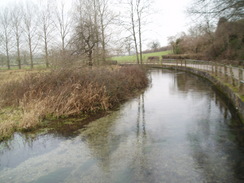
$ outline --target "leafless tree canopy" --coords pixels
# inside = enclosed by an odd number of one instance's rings
[[[115,39],[119,40],[120,44],[124,44],[121,48],[130,54],[136,52],[138,63],[142,63],[142,55],[143,31],[147,14],[150,6],[151,0],[127,0],[122,2],[127,5],[114,11],[115,8],[114,3],[120,3],[120,0],[113,1],[111,0],[70,0],[72,1],[61,0],[51,1],[47,0],[27,1],[21,3],[16,3],[14,7],[10,4],[5,7],[1,7],[0,20],[0,61],[9,68],[13,65],[18,66],[20,70],[23,64],[27,64],[34,68],[35,64],[42,63],[48,67],[57,63],[63,64],[74,61],[82,61],[79,63],[100,64],[105,62],[110,50],[113,45],[117,46]],[[127,26],[119,24],[119,15],[122,8],[128,16]],[[124,33],[123,37],[116,38],[114,27]]]
[[[11,27],[9,23],[11,20],[11,16],[10,12],[8,8],[6,8],[0,15],[0,22],[2,26],[1,35],[3,49],[6,56],[6,60],[8,69],[10,69],[10,53],[11,47],[12,35],[12,31]]]
[[[146,18],[149,13],[149,10],[151,6],[152,1],[150,0],[127,0],[125,4],[126,4],[127,11],[129,15],[128,20],[124,22],[131,35],[129,36],[131,36],[134,43],[133,47],[134,47],[136,55],[137,63],[142,63],[143,60],[142,55],[143,32],[143,29],[146,23]],[[124,38],[127,39],[127,38],[128,37]]]
[[[242,0],[194,0],[194,2],[190,9],[187,11],[191,14],[205,15],[209,15],[214,18],[225,17],[228,19],[240,19],[244,18],[244,1]]]
[[[148,44],[149,49],[154,50],[152,51],[156,51],[160,48],[160,44],[159,41],[156,40],[151,42]]]
[[[71,46],[73,54],[82,55],[89,60],[87,64],[92,65],[95,63],[99,64],[102,62],[104,62],[107,55],[108,28],[113,22],[116,17],[110,9],[109,6],[110,0],[77,0],[75,7],[76,7],[75,16],[74,15],[75,23],[75,27],[73,35],[71,39]]]

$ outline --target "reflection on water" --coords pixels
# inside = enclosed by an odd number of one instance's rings
[[[151,70],[152,84],[144,93],[123,105],[119,110],[92,122],[80,129],[74,131],[72,127],[72,135],[68,137],[69,131],[63,129],[60,133],[40,135],[34,138],[24,138],[20,134],[16,134],[13,140],[0,144],[0,182],[18,183],[35,182],[45,183],[54,182],[67,182],[71,183],[82,182],[102,182],[106,183],[111,182],[139,182],[210,182],[244,182],[244,131],[235,115],[224,99],[219,96],[209,83],[195,76],[180,72]]]

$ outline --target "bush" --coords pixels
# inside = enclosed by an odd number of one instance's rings
[[[134,95],[135,91],[140,90],[146,87],[148,83],[148,79],[145,70],[136,66],[131,66],[129,67],[110,67],[75,69],[69,69],[53,70],[50,72],[34,74],[29,74],[21,80],[5,83],[0,89],[0,106],[3,107],[9,106],[21,108],[23,111],[23,116],[18,128],[25,129],[30,129],[38,126],[43,119],[49,116],[58,118],[64,116],[74,116],[86,113],[91,113],[110,109]]]

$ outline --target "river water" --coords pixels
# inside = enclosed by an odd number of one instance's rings
[[[0,144],[0,183],[6,183],[115,183],[192,183],[235,183],[244,182],[244,131],[233,110],[208,82],[196,76],[182,72],[162,70],[152,70],[149,75],[151,79],[151,84],[145,92],[122,105],[119,110],[112,112],[106,116],[93,121],[78,130],[71,129],[68,121],[63,132],[44,133],[30,137],[16,133],[14,138]]]

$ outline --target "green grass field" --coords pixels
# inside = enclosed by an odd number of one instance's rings
[[[110,57],[109,60],[115,60],[119,62],[136,62],[136,55],[131,55],[133,56],[122,56],[114,57]],[[159,56],[161,60],[161,56],[171,54],[172,52],[171,50],[167,50],[169,51],[158,52],[143,54],[143,61],[145,61],[149,58],[147,57],[155,56]]]

